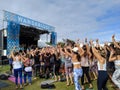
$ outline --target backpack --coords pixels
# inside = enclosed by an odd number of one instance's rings
[[[41,88],[44,89],[49,89],[47,88],[51,89],[54,89],[56,87],[54,86],[56,85],[52,84],[44,83],[46,84],[41,84]]]
[[[1,80],[7,80],[8,78],[8,76],[4,74],[1,74],[0,77]]]

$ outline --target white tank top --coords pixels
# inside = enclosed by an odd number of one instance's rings
[[[106,60],[104,64],[101,64],[99,61],[97,62],[98,70],[101,70],[106,71]]]
[[[13,62],[13,69],[17,69],[22,68],[22,63],[19,59],[18,61],[18,57],[15,57],[15,60]]]
[[[116,69],[120,69],[120,60],[116,60],[114,61],[115,67]]]
[[[84,57],[81,57],[81,66],[88,67],[89,67],[89,63],[88,56]]]

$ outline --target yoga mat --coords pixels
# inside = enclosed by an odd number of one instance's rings
[[[10,81],[14,83],[15,83],[15,78],[12,74],[8,79]],[[18,84],[20,84],[20,78],[18,76]],[[23,77],[22,79],[23,84],[24,82]]]

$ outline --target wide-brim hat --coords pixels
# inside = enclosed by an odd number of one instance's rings
[[[74,52],[78,52],[78,47],[75,47],[71,50]]]

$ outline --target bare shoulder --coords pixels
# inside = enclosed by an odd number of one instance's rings
[[[120,55],[117,55],[117,59],[120,60]]]

